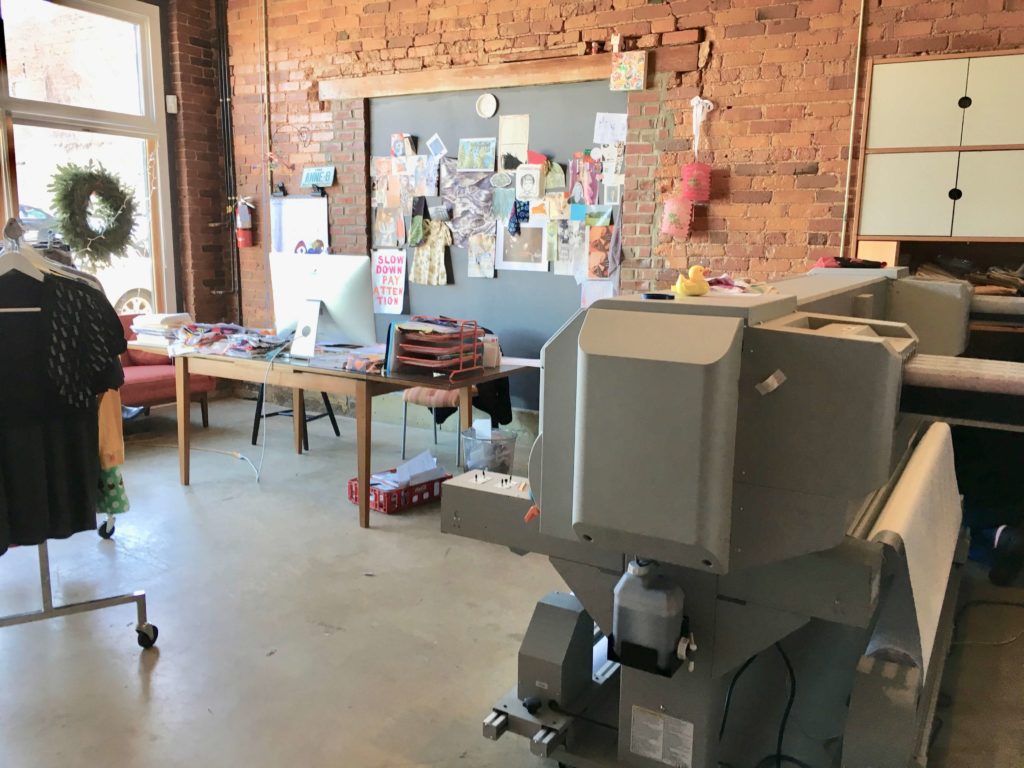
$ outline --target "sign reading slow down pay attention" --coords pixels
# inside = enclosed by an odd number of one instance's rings
[[[406,264],[406,251],[402,249],[381,249],[372,251],[373,262],[372,267],[374,312],[381,314],[401,314],[404,303]]]

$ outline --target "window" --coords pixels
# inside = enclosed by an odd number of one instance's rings
[[[95,271],[117,311],[160,311],[175,307],[173,271],[163,257],[172,252],[166,224],[170,219],[166,130],[157,7],[135,0],[0,0],[4,48],[0,85],[0,110],[7,131],[0,131],[0,169],[4,218],[17,211],[29,241],[58,241],[60,234],[48,187],[58,164],[101,164],[134,192],[137,210],[131,245],[108,266]]]

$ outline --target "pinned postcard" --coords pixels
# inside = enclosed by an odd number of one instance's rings
[[[475,278],[494,278],[495,264],[495,249],[496,239],[494,234],[476,234],[468,237],[468,277]]]
[[[610,254],[613,231],[611,226],[591,226],[589,230],[588,251],[588,270],[587,275],[589,279],[609,279],[611,275],[611,265]]]
[[[627,113],[614,113],[598,112],[596,116],[593,140],[595,144],[613,144],[627,141]]]
[[[569,209],[569,221],[584,222],[586,218],[587,206],[582,204],[570,204]]]
[[[623,188],[622,184],[614,184],[608,185],[606,184],[603,188],[603,201],[604,205],[617,205],[621,204],[622,198],[622,192]]]
[[[567,194],[563,192],[551,193],[545,195],[546,214],[550,220],[565,220],[569,219],[569,203]]]
[[[612,70],[610,78],[610,91],[635,91],[644,90],[646,83],[647,59],[647,51],[643,50],[619,52],[612,52]]]
[[[395,133],[390,136],[391,155],[394,157],[417,154],[413,145],[412,138],[409,134],[403,133]]]
[[[573,245],[574,229],[582,229],[582,227],[576,227],[575,223],[564,220],[548,223],[557,225],[557,245],[553,268],[556,275],[573,276]]]
[[[406,253],[404,249],[381,249],[372,251],[372,273],[374,314],[401,314],[404,305],[406,262]]]
[[[607,205],[596,205],[586,207],[585,222],[588,227],[602,226],[609,226],[612,222],[612,216],[613,206]]]
[[[524,163],[528,162],[528,149],[530,117],[527,113],[518,115],[503,115],[499,117],[498,146],[498,155],[500,159],[500,170],[506,170],[505,159],[509,155]]]
[[[460,139],[459,145],[457,171],[486,171],[491,172],[495,171],[496,138],[478,138]]]
[[[430,155],[435,157],[445,155],[447,154],[447,148],[443,141],[437,133],[434,133],[427,142],[426,145]]]
[[[404,223],[404,218],[400,209],[392,208],[375,208],[374,212],[373,245],[377,248],[393,248],[403,244],[405,240]]]
[[[537,200],[543,198],[544,190],[544,178],[542,165],[519,165],[516,171],[516,198],[520,200]]]

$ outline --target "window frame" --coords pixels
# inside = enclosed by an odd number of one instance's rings
[[[0,203],[4,221],[19,210],[16,171],[16,148],[13,136],[15,124],[123,136],[147,140],[151,159],[150,194],[150,224],[152,231],[153,298],[157,311],[173,311],[177,306],[176,285],[172,255],[170,167],[159,7],[139,0],[48,0],[53,4],[128,22],[138,26],[142,116],[12,97],[9,88],[6,47],[0,26],[0,172]],[[0,15],[3,3],[18,0],[0,0]]]

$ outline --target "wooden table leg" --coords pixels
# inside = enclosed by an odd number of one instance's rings
[[[359,511],[359,525],[363,528],[369,528],[369,493],[371,448],[372,392],[367,381],[356,381],[355,406],[357,429],[357,468]]]
[[[459,390],[460,431],[468,429],[472,426],[473,417],[472,404],[473,397],[472,392],[472,388],[468,387]]]
[[[191,402],[190,379],[188,364],[188,358],[184,356],[177,356],[175,361],[176,408],[177,422],[180,484],[189,486],[190,478],[190,406]]]
[[[303,443],[302,439],[303,435],[304,409],[304,390],[300,389],[293,389],[293,403],[292,407],[293,423],[293,431],[295,450],[297,454],[302,454],[303,450]]]

